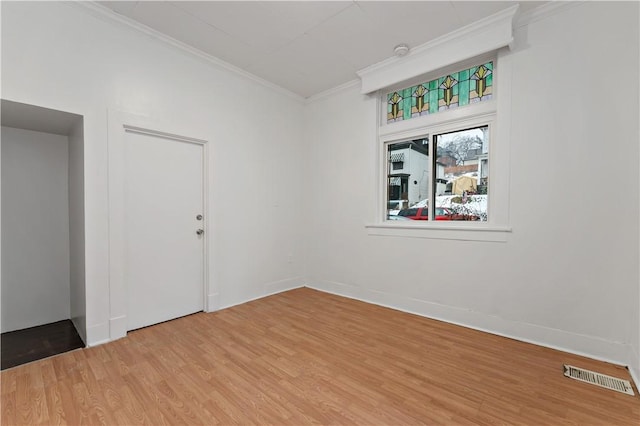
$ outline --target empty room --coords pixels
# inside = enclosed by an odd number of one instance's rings
[[[487,1],[1,1],[1,118],[1,425],[62,424],[247,424],[638,425],[640,414],[640,2]]]

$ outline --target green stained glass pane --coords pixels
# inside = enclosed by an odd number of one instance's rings
[[[429,104],[428,113],[434,113],[439,111],[441,102],[445,105],[445,90],[443,84],[447,80],[447,87],[451,89],[447,91],[447,101],[451,103],[452,107],[456,105],[467,105],[474,101],[478,101],[477,94],[478,87],[485,90],[493,86],[493,61],[483,64],[442,76],[419,85],[409,87],[387,94],[387,118],[388,122],[410,119],[414,110],[417,110],[419,105],[414,93],[422,84],[429,92],[425,95],[424,102]],[[420,113],[413,114],[414,117],[428,112],[425,110]],[[473,76],[480,69],[480,76]],[[479,78],[484,79],[479,85]]]
[[[457,85],[459,87],[458,91],[459,99],[459,104],[460,106],[469,104],[469,81],[470,80],[466,79],[462,81]]]
[[[414,94],[417,88],[417,86],[413,86],[411,89],[412,96],[411,97],[410,109],[409,113],[411,118],[413,117],[414,112],[416,108],[416,102],[417,100]]]
[[[429,95],[428,93],[429,99],[429,111],[430,113],[434,113],[438,111],[438,98],[440,90],[436,89],[430,90]]]
[[[405,120],[407,120],[411,118],[411,101],[413,100],[410,95],[402,101],[402,116],[403,114]]]

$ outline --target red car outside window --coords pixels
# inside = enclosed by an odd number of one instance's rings
[[[435,220],[438,221],[467,220],[477,220],[477,217],[473,216],[457,214],[451,209],[444,207],[435,207]],[[414,208],[404,209],[398,212],[398,216],[402,216],[414,220],[429,220],[427,207]]]

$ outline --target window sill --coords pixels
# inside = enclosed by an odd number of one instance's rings
[[[365,226],[369,236],[392,236],[397,237],[420,238],[453,240],[472,241],[499,242],[506,242],[511,231],[511,227],[470,224],[473,226],[445,224],[416,224],[380,223],[378,224],[370,224]]]

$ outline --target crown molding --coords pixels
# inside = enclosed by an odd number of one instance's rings
[[[161,42],[199,58],[219,69],[227,71],[259,84],[286,96],[301,103],[305,103],[305,98],[280,86],[266,80],[207,53],[186,44],[125,16],[117,13],[112,10],[93,1],[74,0],[70,4],[104,21],[123,25],[145,34]]]
[[[579,6],[589,2],[586,1],[550,1],[535,8],[522,13],[517,16],[514,24],[514,28],[519,28],[549,17],[576,6]]]
[[[361,81],[358,79],[354,79],[339,85],[318,93],[306,98],[305,104],[309,104],[317,101],[331,96],[337,93],[340,93],[348,89],[358,85]]]
[[[509,45],[513,42],[513,20],[519,6],[517,4],[504,10],[437,38],[410,50],[406,56],[400,57],[392,57],[356,72],[362,81],[361,93],[367,94],[386,87],[479,55],[494,51]]]

